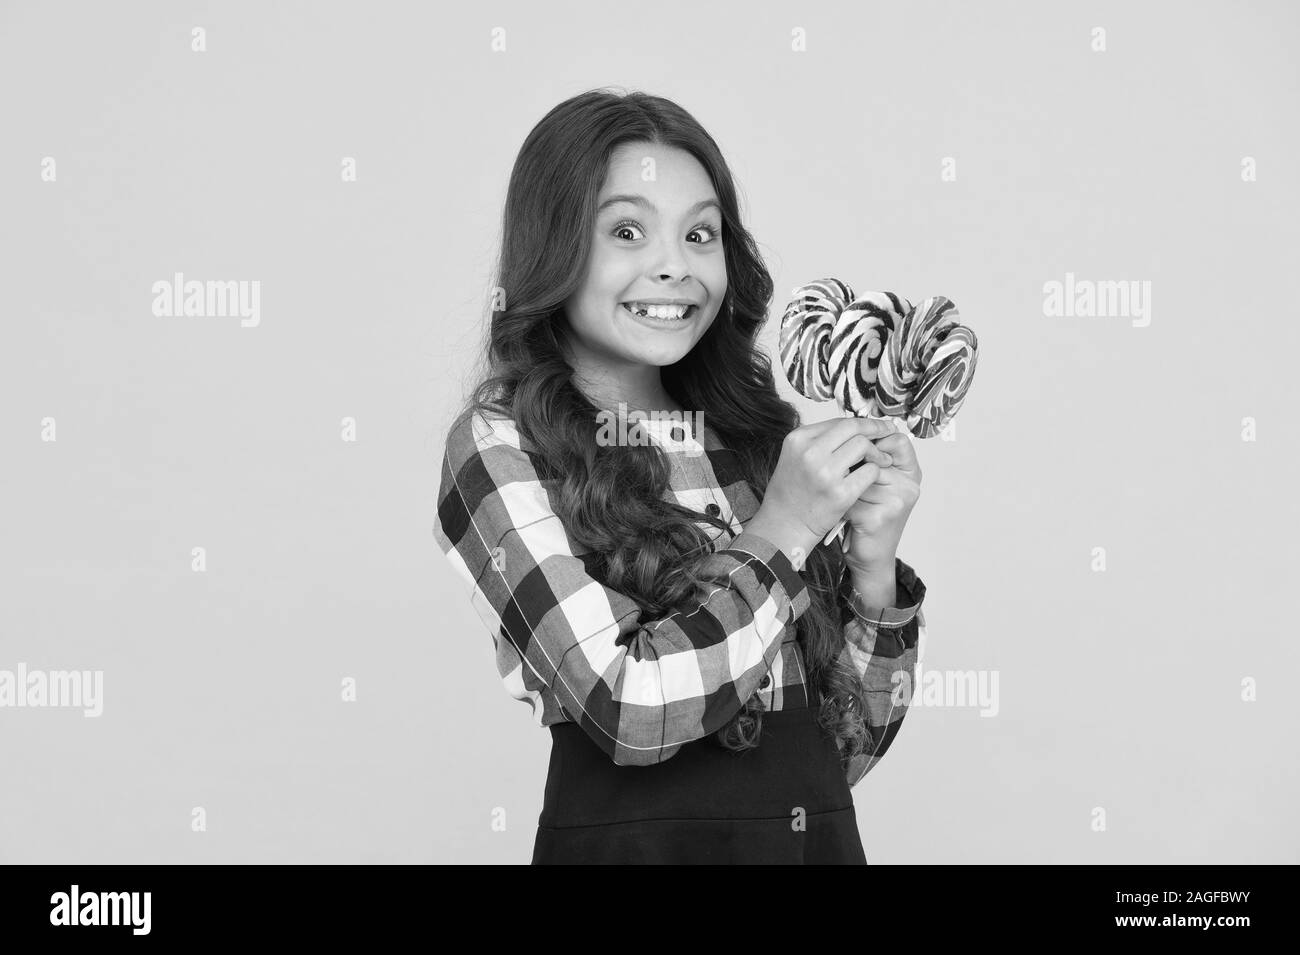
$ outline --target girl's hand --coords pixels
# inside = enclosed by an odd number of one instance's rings
[[[894,430],[890,422],[846,416],[792,429],[784,440],[780,456],[758,511],[745,528],[769,539],[789,555],[796,570],[801,567],[807,555],[845,515],[876,479],[880,468],[891,463],[887,455],[873,446],[873,439],[885,437]]]
[[[851,572],[866,575],[885,573],[892,577],[899,544],[904,527],[920,495],[921,471],[912,442],[907,434],[896,432],[874,442],[877,448],[888,453],[893,460],[890,466],[881,468],[876,479],[847,511],[849,545],[844,557]]]

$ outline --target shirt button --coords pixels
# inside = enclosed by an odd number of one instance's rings
[[[711,516],[718,516],[721,510],[718,504],[711,502],[706,507],[706,512]]]
[[[679,442],[684,441],[685,437],[685,433],[680,427],[674,427],[670,432],[672,439]]]
[[[771,684],[771,679],[770,674],[765,674],[760,682],[759,686],[762,690],[766,688]]]

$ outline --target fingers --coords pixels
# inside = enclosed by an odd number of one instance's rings
[[[867,488],[858,498],[858,503],[868,503],[882,505],[892,504],[897,498],[897,494],[886,488],[885,482],[877,481]]]
[[[839,469],[840,473],[847,474],[859,467],[864,461],[874,463],[883,468],[889,468],[894,462],[891,455],[882,450],[866,436],[859,434],[851,437],[836,449],[831,456],[832,467]]]
[[[877,486],[888,486],[892,485],[903,486],[913,486],[919,489],[920,481],[898,466],[897,461],[894,466],[880,469],[877,477],[873,484]]]
[[[873,440],[891,432],[886,423],[862,418],[844,418],[834,422],[815,438],[809,450],[814,457],[824,457],[829,467],[840,475],[845,475],[863,461],[869,461],[879,466],[889,466],[893,461],[874,447]]]
[[[872,462],[867,462],[845,477],[845,488],[856,499],[861,497],[877,481],[883,470],[876,464]]]
[[[917,464],[917,460],[914,446],[909,438],[904,434],[896,432],[875,442],[876,446],[889,454],[892,458],[895,466],[910,468]]]
[[[836,419],[830,419],[797,430],[808,432],[812,445],[829,456],[851,437],[862,435],[870,439],[881,438],[894,432],[894,428],[886,421],[879,419],[847,417]]]

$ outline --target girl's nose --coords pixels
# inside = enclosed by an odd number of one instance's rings
[[[670,241],[660,247],[659,256],[659,267],[657,271],[659,278],[670,280],[679,280],[686,277],[689,273],[689,268],[685,257],[680,247]]]

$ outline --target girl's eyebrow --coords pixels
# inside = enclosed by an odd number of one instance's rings
[[[620,203],[628,203],[647,208],[657,213],[656,206],[645,197],[638,194],[618,194],[611,196],[601,203],[597,210],[598,214],[608,207]],[[709,198],[697,202],[687,210],[686,214],[690,215],[711,205],[720,212],[722,211],[718,202],[714,199]]]

